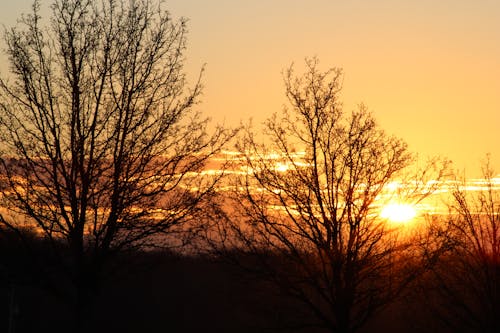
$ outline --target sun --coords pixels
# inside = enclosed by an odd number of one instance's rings
[[[280,172],[287,172],[290,168],[288,164],[280,162],[277,162],[275,165],[275,171]]]
[[[380,215],[383,218],[385,218],[392,222],[401,223],[405,223],[411,221],[415,217],[417,213],[415,207],[409,204],[391,203],[392,204],[385,205],[382,209]]]

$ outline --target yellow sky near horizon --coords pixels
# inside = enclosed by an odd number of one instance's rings
[[[500,173],[500,132],[498,128],[500,124],[500,1],[492,0],[417,0],[264,0],[242,1],[218,0],[167,0],[166,5],[174,17],[189,17],[187,69],[192,77],[206,62],[206,72],[203,80],[205,88],[200,110],[218,122],[235,125],[252,117],[256,125],[275,112],[279,112],[285,102],[281,71],[293,62],[300,68],[305,57],[318,56],[322,68],[342,67],[345,75],[342,95],[346,111],[352,110],[361,102],[366,104],[386,131],[403,138],[409,143],[411,150],[422,156],[443,155],[454,161],[455,167],[471,177],[479,176],[479,163],[486,153],[491,153],[493,165]],[[2,1],[0,8],[0,23],[10,26],[21,13],[29,10],[32,0]]]

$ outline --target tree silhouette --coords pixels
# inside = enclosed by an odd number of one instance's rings
[[[389,224],[378,216],[377,198],[383,194],[388,183],[398,178],[415,161],[403,140],[387,135],[379,128],[371,114],[364,106],[350,113],[343,112],[339,99],[342,74],[337,68],[319,72],[317,59],[307,59],[305,75],[296,76],[293,65],[284,72],[284,82],[290,109],[285,109],[282,115],[276,114],[265,123],[266,138],[260,143],[249,129],[239,148],[246,158],[245,171],[237,190],[228,200],[226,215],[212,244],[218,254],[233,261],[275,283],[276,288],[295,298],[314,318],[295,323],[297,327],[312,326],[325,328],[332,332],[354,332],[364,325],[374,314],[395,298],[416,274],[416,257],[410,239],[402,240]],[[420,198],[425,195],[420,189],[412,194]]]
[[[440,233],[443,244],[447,244],[448,249],[434,268],[431,283],[427,288],[428,294],[438,300],[433,308],[433,313],[438,315],[452,331],[475,332],[497,332],[500,328],[498,317],[500,310],[500,190],[493,170],[488,159],[483,166],[483,182],[473,184],[474,188],[469,188],[471,184],[464,180],[457,182],[452,191],[453,198],[450,207],[450,215],[441,222]]]
[[[43,26],[39,1],[34,1],[32,13],[21,18],[19,26],[6,31],[5,36],[11,76],[0,79],[0,115],[2,198],[1,231],[16,235],[29,247],[29,238],[24,237],[23,228],[35,230],[51,250],[33,260],[44,271],[56,267],[59,275],[44,274],[45,283],[55,290],[66,292],[61,276],[65,276],[72,287],[69,297],[75,305],[77,328],[84,318],[82,310],[89,304],[104,270],[116,254],[132,249],[182,245],[193,233],[191,222],[203,211],[217,179],[193,177],[193,173],[201,169],[209,157],[218,151],[231,135],[218,127],[212,135],[207,134],[207,122],[195,110],[202,88],[200,81],[188,88],[183,68],[186,39],[186,20],[174,21],[160,3],[150,0],[123,1],[119,0],[57,0],[52,4],[50,25]]]

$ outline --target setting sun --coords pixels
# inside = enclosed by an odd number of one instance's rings
[[[407,204],[394,203],[392,204],[388,204],[382,208],[380,216],[389,220],[393,222],[402,223],[407,222],[411,220],[416,216],[416,212],[415,208],[411,205]]]

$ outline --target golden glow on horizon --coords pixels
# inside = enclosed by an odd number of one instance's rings
[[[453,191],[463,191],[470,195],[476,195],[477,193],[491,190],[500,195],[500,173],[488,179],[480,178],[471,178],[464,180],[449,179],[443,180],[430,180],[425,183],[420,182],[395,180],[386,184],[373,203],[372,217],[378,216],[390,223],[403,225],[409,223],[418,222],[430,215],[444,215],[449,214],[449,204],[452,200]],[[251,152],[241,152],[224,150],[209,160],[205,169],[186,173],[184,178],[190,180],[181,186],[196,191],[200,190],[204,183],[192,183],[191,180],[197,177],[221,177],[215,189],[219,193],[235,191],[239,192],[248,190],[253,193],[265,193],[266,189],[262,188],[257,182],[250,183],[249,188],[245,188],[232,181],[240,177],[252,176],[252,174],[262,171],[260,162],[264,164],[268,170],[282,174],[292,173],[304,168],[310,167],[306,158],[306,152],[302,151],[295,152],[288,156],[278,153],[268,152],[262,155],[251,155]],[[404,203],[408,200],[416,201],[412,195],[425,195],[423,199],[414,204]],[[281,212],[282,207],[270,205],[269,208]],[[247,161],[259,161],[253,167],[248,165]],[[277,195],[281,190],[273,190]],[[364,191],[365,187],[361,186],[360,191]]]

